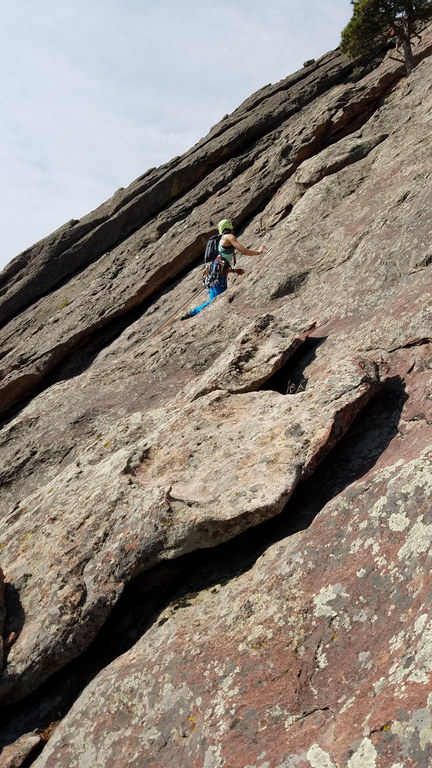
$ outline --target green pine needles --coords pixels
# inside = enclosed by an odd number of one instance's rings
[[[411,42],[414,37],[418,37],[418,22],[427,20],[432,18],[432,0],[351,0],[354,7],[352,18],[342,32],[340,47],[341,51],[351,58],[364,58],[376,54],[385,43],[393,39],[403,54],[408,76],[414,67],[414,62]]]

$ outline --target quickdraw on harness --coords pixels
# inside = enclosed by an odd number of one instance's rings
[[[210,263],[205,265],[202,275],[203,284],[207,288],[217,285],[221,286],[226,286],[227,280],[227,275],[231,268],[230,264],[223,256],[219,255]]]

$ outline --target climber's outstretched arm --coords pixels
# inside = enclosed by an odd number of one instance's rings
[[[242,254],[247,256],[251,256],[260,255],[265,252],[265,247],[261,246],[259,250],[252,250],[247,248],[241,243],[237,239],[233,234],[224,234],[223,239],[224,241],[228,240],[231,245]],[[224,246],[227,243],[223,243]]]

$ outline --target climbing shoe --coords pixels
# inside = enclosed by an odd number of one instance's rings
[[[185,320],[190,318],[194,316],[192,312],[193,311],[189,311],[180,317],[180,320]]]

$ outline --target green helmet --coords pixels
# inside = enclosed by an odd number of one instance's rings
[[[232,220],[224,219],[218,223],[218,231],[221,236],[225,230],[233,230],[233,225],[231,221]]]

